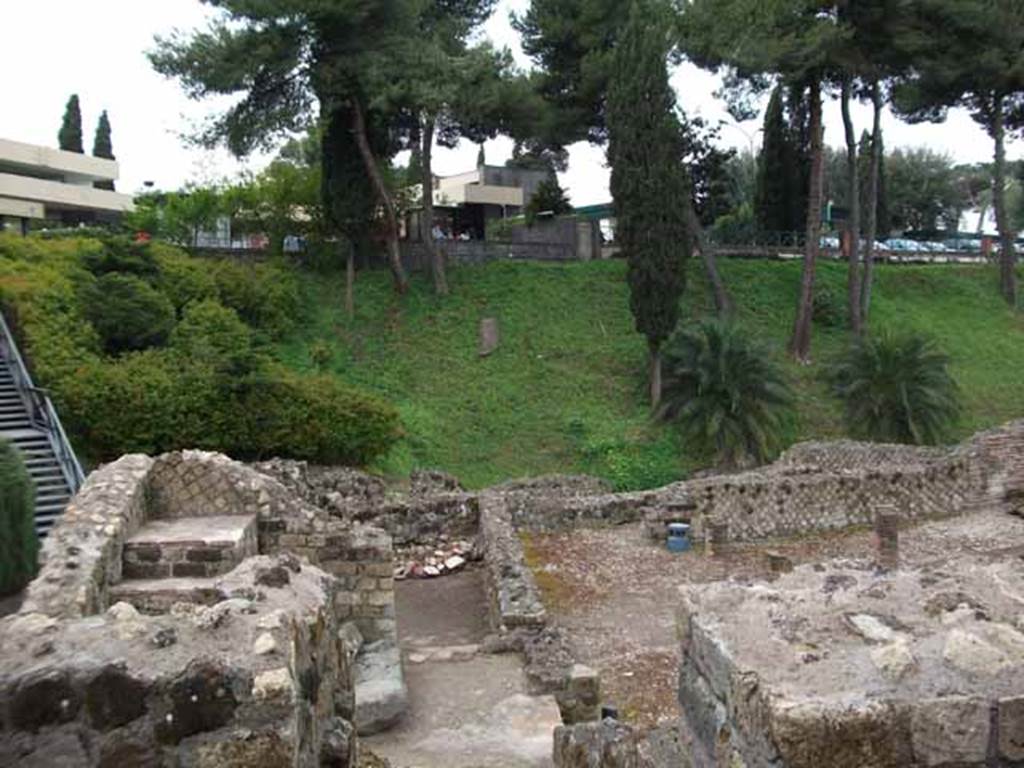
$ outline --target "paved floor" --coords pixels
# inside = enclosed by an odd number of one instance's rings
[[[397,768],[541,768],[551,765],[552,731],[560,722],[554,698],[527,696],[521,661],[517,655],[484,655],[476,652],[488,628],[482,570],[474,569],[432,580],[411,580],[396,583],[396,616],[411,710],[397,728],[361,741]]]

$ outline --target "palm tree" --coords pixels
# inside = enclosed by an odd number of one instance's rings
[[[685,437],[697,443],[701,448],[714,452],[719,465],[727,469],[763,462],[772,456],[780,447],[784,416],[792,401],[791,392],[782,372],[765,350],[755,344],[734,325],[726,321],[708,320],[677,332],[669,341],[665,351],[665,389],[659,417],[679,423]]]
[[[930,338],[917,334],[898,335],[884,333],[857,341],[828,373],[833,392],[844,402],[844,420],[851,435],[876,441],[915,444],[935,444],[941,442],[960,413],[959,389],[948,370],[949,359]]]

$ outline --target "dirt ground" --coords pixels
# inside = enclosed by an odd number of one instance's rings
[[[621,718],[645,727],[677,716],[676,683],[680,660],[675,634],[675,595],[678,585],[731,579],[745,580],[763,578],[769,574],[765,550],[776,551],[798,564],[845,558],[860,559],[873,557],[873,533],[864,531],[806,537],[710,558],[697,551],[675,554],[646,537],[642,523],[616,527],[524,536],[526,554],[554,623],[568,629],[584,662],[600,671],[603,699],[619,708]],[[901,563],[918,566],[947,559],[956,550],[975,557],[999,559],[1024,553],[1024,520],[993,511],[964,518],[928,523],[900,532]]]
[[[519,655],[480,655],[478,647],[488,630],[487,606],[482,569],[472,569],[435,579],[396,581],[396,616],[410,706],[407,716],[391,731],[361,740],[376,754],[389,760],[394,768],[546,768],[551,765],[552,731],[560,722],[557,706],[552,696],[529,697]]]

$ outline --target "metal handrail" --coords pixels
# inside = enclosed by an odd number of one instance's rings
[[[17,389],[26,395],[29,410],[30,422],[46,433],[49,438],[59,465],[67,481],[72,494],[76,493],[84,481],[84,473],[51,400],[45,390],[35,386],[20,354],[19,350],[4,316],[0,311],[0,357],[9,362],[13,381]]]

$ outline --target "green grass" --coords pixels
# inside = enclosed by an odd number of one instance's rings
[[[620,489],[652,487],[679,479],[708,461],[684,445],[672,428],[651,422],[645,400],[643,339],[633,331],[622,261],[565,264],[499,263],[450,270],[452,296],[437,299],[425,278],[414,278],[411,293],[400,300],[392,294],[386,272],[361,272],[356,282],[356,317],[350,322],[342,310],[343,276],[305,273],[301,279],[308,317],[299,331],[276,347],[281,360],[299,370],[313,368],[311,349],[323,343],[332,350],[328,371],[384,395],[399,407],[407,436],[375,470],[399,477],[418,467],[444,468],[475,488],[514,477],[557,472],[583,472],[606,477]],[[954,361],[953,372],[963,388],[965,411],[957,430],[959,437],[1024,414],[1024,320],[1006,308],[996,294],[996,274],[986,267],[933,266],[879,268],[872,325],[931,332]],[[787,441],[841,436],[840,410],[821,380],[821,370],[847,341],[844,329],[815,328],[813,365],[799,366],[787,361],[782,351],[792,324],[800,263],[728,260],[720,267],[739,308],[739,322],[771,347],[786,366],[799,398],[796,413],[787,428]],[[694,317],[710,309],[698,262],[690,262],[691,283],[683,300],[685,314]],[[499,318],[502,345],[491,357],[477,355],[478,322],[485,315]],[[823,262],[818,277],[842,301],[845,295],[845,265]]]

